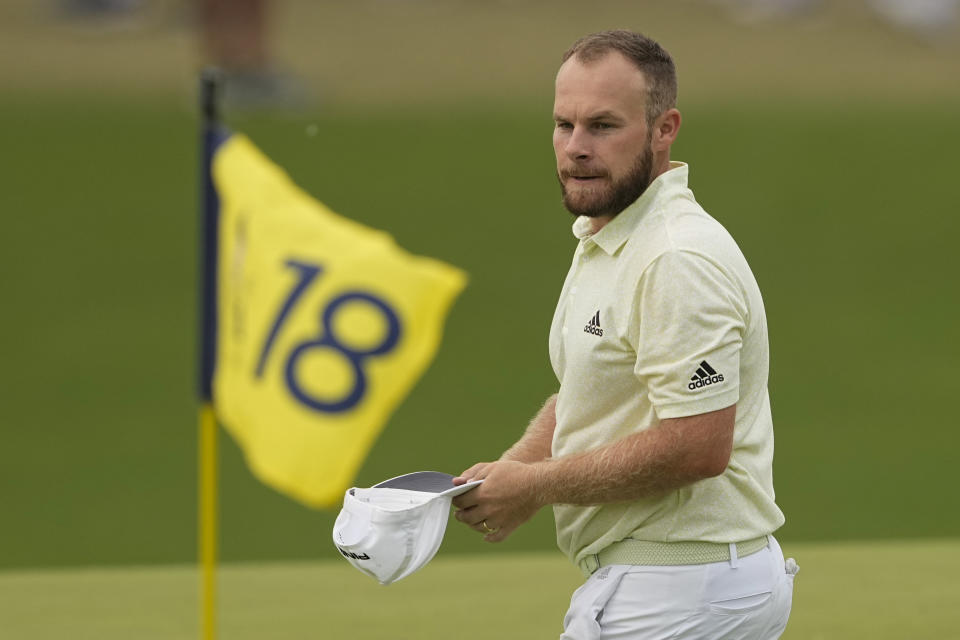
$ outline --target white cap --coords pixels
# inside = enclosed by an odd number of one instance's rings
[[[423,567],[434,557],[443,539],[453,497],[466,492],[482,482],[476,481],[457,486],[452,483],[453,476],[445,473],[426,471],[403,475],[380,483],[368,489],[352,488],[346,491],[343,508],[336,520],[333,531],[333,540],[340,553],[356,568],[386,585],[408,576]]]

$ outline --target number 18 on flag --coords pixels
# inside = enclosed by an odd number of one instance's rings
[[[467,280],[463,271],[434,259],[414,256],[397,246],[390,236],[341,217],[305,193],[244,137],[234,134],[221,144],[213,156],[212,175],[220,204],[217,261],[217,323],[213,397],[217,416],[242,447],[252,471],[265,483],[309,505],[319,507],[337,506],[387,419],[432,360],[439,345],[446,314]]]

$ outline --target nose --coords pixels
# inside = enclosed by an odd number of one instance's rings
[[[569,133],[565,142],[564,151],[568,158],[575,160],[586,160],[590,158],[592,153],[588,134],[583,127],[575,126]]]

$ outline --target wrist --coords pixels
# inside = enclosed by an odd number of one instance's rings
[[[555,500],[551,490],[553,486],[552,477],[552,466],[549,461],[540,461],[529,465],[531,469],[531,492],[538,506],[541,507],[553,504]]]

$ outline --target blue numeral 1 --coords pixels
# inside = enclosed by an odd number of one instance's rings
[[[277,315],[263,346],[255,372],[255,377],[261,378],[266,362],[275,339],[282,325],[300,297],[323,270],[321,266],[293,260],[289,260],[284,264],[295,269],[299,272],[299,279],[291,291]]]

